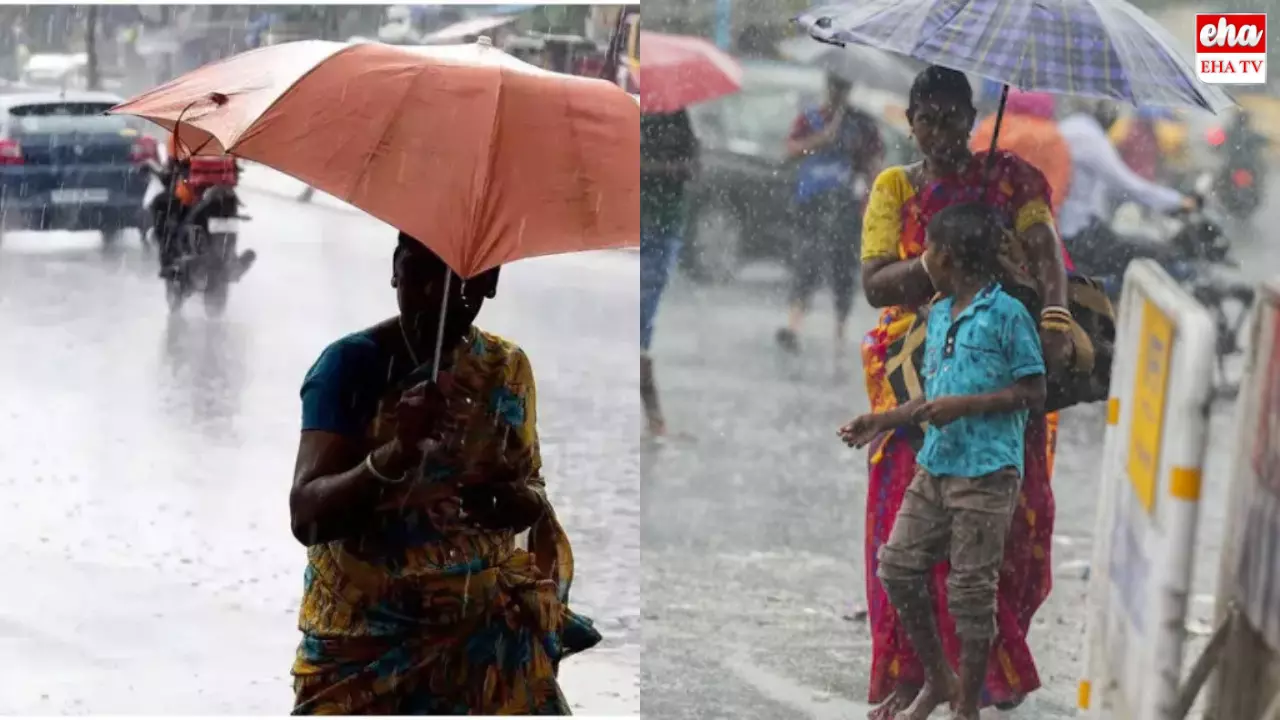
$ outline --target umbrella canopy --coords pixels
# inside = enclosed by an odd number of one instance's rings
[[[1023,89],[1118,100],[1138,105],[1197,106],[1216,112],[1235,105],[1225,91],[1198,81],[1193,66],[1175,50],[1175,40],[1153,20],[1124,0],[861,0],[815,7],[796,19],[814,38],[827,43],[866,45],[983,77]]]
[[[623,91],[607,81],[550,73],[515,59],[487,44],[417,47],[301,41],[251,51],[205,66],[117,106],[111,112],[139,116],[174,130],[190,153],[236,155],[274,168],[345,201],[420,239],[464,279],[523,257],[639,245],[639,105]]]
[[[692,105],[734,93],[741,89],[742,71],[737,61],[704,38],[670,35],[642,30],[639,37],[644,56],[640,64],[641,110],[645,113],[672,113]]]
[[[816,42],[807,37],[791,37],[777,44],[778,53],[784,58],[793,62],[817,67],[857,85],[862,85],[882,90],[902,92],[909,88],[917,72],[923,68],[924,64],[866,46],[856,45],[842,47]]]

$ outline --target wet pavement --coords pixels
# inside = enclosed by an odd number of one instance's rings
[[[0,249],[0,326],[7,341],[0,357],[0,437],[0,572],[6,590],[0,600],[0,714],[251,714],[287,712],[293,700],[288,672],[295,650],[304,553],[289,532],[287,501],[297,441],[300,379],[326,343],[395,314],[389,279],[394,231],[361,215],[250,191],[240,246],[257,248],[259,261],[233,293],[225,318],[207,320],[197,299],[169,318],[154,261],[131,236],[119,249],[104,250],[95,234],[7,234]],[[574,544],[578,572],[572,599],[577,610],[594,617],[607,640],[597,650],[566,662],[561,679],[579,714],[634,714],[638,702],[640,585],[637,258],[627,253],[599,253],[523,262],[504,270],[499,297],[484,309],[479,324],[519,342],[531,357],[537,378],[542,449],[550,494]]]
[[[802,338],[802,355],[791,357],[775,347],[773,334],[785,319],[785,274],[777,267],[754,266],[731,287],[700,287],[677,278],[660,309],[654,344],[655,369],[672,437],[642,446],[644,570],[642,712],[656,718],[863,718],[871,640],[865,622],[863,552],[866,473],[866,452],[847,449],[836,438],[837,427],[868,408],[854,340],[839,354],[833,340],[830,296],[820,292]],[[1097,480],[1105,417],[1102,406],[1073,408],[1064,415],[1054,484],[1057,504],[1054,593],[1038,615],[1031,639],[1045,688],[1016,711],[985,716],[1050,720],[1074,716]],[[1226,500],[1223,472],[1232,445],[1220,442],[1232,431],[1232,406],[1220,404],[1213,413],[1214,448],[1205,477],[1200,544],[1190,625],[1202,633],[1212,618],[1212,599]],[[1273,246],[1255,238],[1235,245],[1238,256],[1254,280],[1280,270]],[[853,339],[874,324],[875,313],[859,300],[850,325]],[[1263,228],[1280,219],[1275,197],[1256,225]],[[1204,640],[1198,636],[1187,652],[1189,657]]]

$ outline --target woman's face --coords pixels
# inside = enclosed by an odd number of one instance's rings
[[[961,100],[950,98],[926,98],[920,102],[909,119],[914,137],[923,155],[932,162],[949,163],[963,159],[968,152],[968,144],[976,114],[971,105]]]
[[[396,290],[401,319],[405,329],[417,342],[434,341],[439,314],[444,296],[445,265],[429,254],[411,249],[397,253],[393,268],[393,285]],[[464,283],[455,274],[450,278],[445,335],[456,337],[465,333],[474,321],[486,299],[495,297],[498,272],[493,269]]]

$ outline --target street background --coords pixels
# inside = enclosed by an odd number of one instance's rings
[[[7,589],[0,601],[1,714],[282,714],[291,708],[290,666],[300,636],[296,628],[305,552],[289,534],[287,500],[298,436],[300,379],[327,343],[395,314],[389,274],[395,231],[332,200],[299,205],[279,182],[255,180],[253,169],[246,172],[244,212],[254,218],[243,227],[239,245],[258,250],[258,263],[233,291],[225,318],[206,320],[197,297],[177,316],[169,317],[154,256],[143,251],[132,234],[119,249],[104,250],[96,233],[8,233],[0,246],[0,331],[8,341],[0,358],[0,434],[5,438],[0,477],[0,573]],[[560,677],[578,714],[635,714],[638,703],[639,641],[639,530],[637,260],[631,253],[598,253],[524,262],[504,269],[499,297],[485,306],[478,324],[522,344],[532,360],[538,385],[541,441],[549,492],[574,545],[578,572],[571,599],[575,609],[595,619],[606,640],[597,649],[566,662]]]

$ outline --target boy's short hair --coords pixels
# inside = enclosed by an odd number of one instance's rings
[[[961,272],[972,277],[992,277],[996,275],[999,267],[998,257],[1003,241],[1005,225],[1000,214],[989,206],[979,203],[962,203],[945,208],[935,214],[926,228],[927,240],[946,252],[953,258]]]

